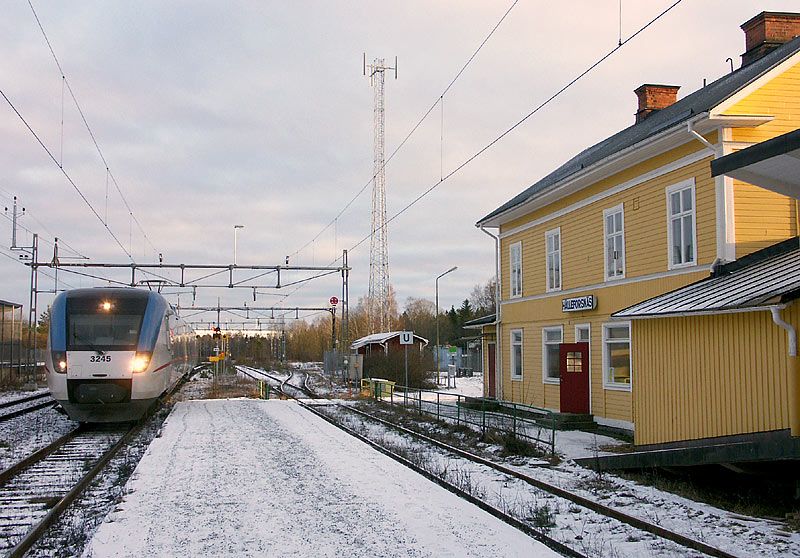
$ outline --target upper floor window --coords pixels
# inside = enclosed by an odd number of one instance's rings
[[[546,270],[547,276],[546,291],[556,291],[561,289],[562,282],[561,263],[561,250],[560,227],[546,232]]]
[[[517,242],[510,245],[510,297],[518,297],[522,296],[522,249],[521,242]]]
[[[523,330],[519,329],[515,330],[511,330],[511,379],[522,379],[523,375],[523,350],[522,346],[523,340]]]
[[[623,203],[609,209],[604,210],[605,264],[605,276],[607,280],[625,277],[625,253],[624,230],[624,222]]]
[[[669,247],[669,264],[670,268],[692,265],[696,263],[695,204],[695,191],[694,180],[688,180],[667,188],[668,239]]]

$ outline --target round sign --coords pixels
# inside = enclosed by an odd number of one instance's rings
[[[334,296],[329,299],[330,304],[334,306],[338,304],[339,300],[336,296]]]

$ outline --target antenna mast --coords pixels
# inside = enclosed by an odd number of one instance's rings
[[[390,326],[389,319],[389,278],[388,241],[386,217],[385,139],[385,84],[384,79],[386,70],[393,70],[397,79],[397,58],[394,67],[386,66],[384,58],[376,58],[368,66],[364,53],[363,64],[363,74],[369,77],[374,93],[374,142],[370,253],[370,275],[367,305],[370,333],[389,331]]]

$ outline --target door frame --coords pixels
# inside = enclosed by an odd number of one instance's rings
[[[593,402],[592,397],[593,393],[592,374],[592,329],[590,321],[585,323],[575,324],[574,328],[575,342],[578,342],[578,328],[586,328],[589,332],[589,369],[589,410],[590,414],[593,414]]]
[[[497,368],[496,364],[497,346],[496,342],[487,342],[487,384],[488,390],[487,397],[497,397]],[[492,350],[488,347],[493,347],[493,350]]]
[[[560,412],[581,414],[585,412],[591,415],[591,396],[590,387],[591,383],[590,370],[590,358],[589,351],[590,343],[582,342],[576,343],[561,343],[559,346],[559,365],[561,382],[560,383],[560,393],[559,410]],[[566,358],[571,352],[580,352],[581,356],[581,376],[585,376],[586,380],[585,386],[581,384],[570,385],[565,378],[573,378],[573,376],[568,376],[567,367],[568,364]],[[582,399],[585,393],[585,411],[564,410],[565,394],[569,389],[574,389],[573,393]],[[579,399],[576,396],[574,400]]]

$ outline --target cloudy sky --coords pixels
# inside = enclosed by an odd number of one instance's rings
[[[16,194],[27,211],[20,224],[41,235],[42,261],[52,258],[52,237],[62,238],[61,256],[70,256],[68,247],[96,262],[129,262],[127,255],[106,229],[101,219],[139,263],[155,262],[161,252],[166,263],[232,263],[234,224],[239,224],[238,264],[277,265],[290,253],[292,265],[327,265],[351,247],[351,302],[367,292],[369,269],[369,241],[370,211],[370,188],[365,189],[335,223],[319,234],[368,182],[372,172],[372,90],[362,72],[362,54],[399,61],[399,73],[386,81],[386,147],[392,153],[514,1],[217,1],[31,1],[111,171],[147,237],[130,217],[72,101],[54,61],[27,0],[4,0],[0,29],[0,88],[101,216],[97,218],[4,98],[0,103],[0,210]],[[456,264],[459,269],[440,282],[441,306],[459,305],[473,287],[494,275],[493,242],[473,226],[477,220],[584,148],[632,124],[637,102],[633,90],[644,82],[681,85],[681,97],[730,71],[728,57],[738,66],[745,40],[738,26],[762,10],[788,11],[798,8],[793,0],[685,0],[566,92],[389,224],[390,278],[401,306],[409,296],[433,298],[435,276]],[[620,0],[520,1],[437,107],[387,166],[387,209],[390,217],[501,133],[610,50],[620,39]],[[29,273],[11,250],[11,221],[0,218],[0,299],[27,302]],[[260,295],[259,305],[320,306],[342,289],[335,276],[308,284],[284,299]],[[675,0],[622,1],[622,36],[624,40]],[[253,304],[251,291],[198,291],[197,303]],[[103,284],[61,273],[70,287]],[[19,244],[30,243],[30,234],[20,230]],[[42,276],[40,288],[51,288],[54,281]],[[191,304],[191,295],[182,295],[181,305]],[[42,294],[41,307],[52,298]]]

